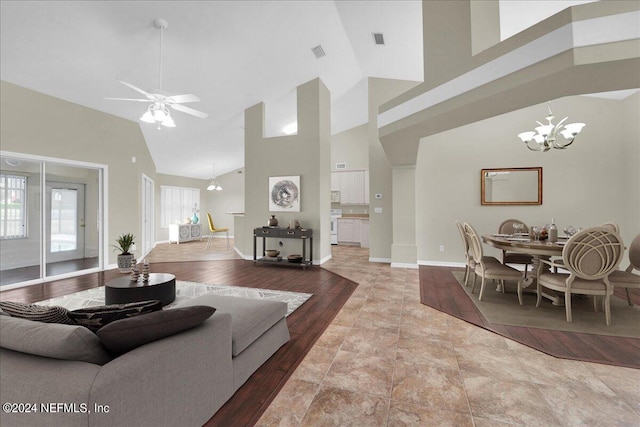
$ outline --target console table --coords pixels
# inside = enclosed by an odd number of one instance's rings
[[[313,255],[313,230],[308,228],[302,228],[294,229],[275,227],[259,227],[254,229],[253,238],[253,258],[254,262],[258,262],[283,265],[300,267],[305,268],[312,265]],[[300,239],[302,242],[302,261],[298,263],[294,262],[290,262],[286,259],[279,260],[271,259],[265,259],[265,254],[267,238],[286,239]],[[257,238],[262,237],[262,254],[263,258],[257,259]],[[309,257],[307,260],[306,251],[306,242],[309,242]]]
[[[169,241],[178,243],[196,240],[201,240],[202,236],[201,231],[201,224],[170,224],[169,229]]]

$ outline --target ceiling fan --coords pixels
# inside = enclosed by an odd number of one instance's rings
[[[197,96],[192,94],[170,95],[160,89],[146,91],[130,83],[124,81],[118,80],[122,84],[138,92],[146,97],[146,99],[132,98],[105,98],[111,100],[142,102],[147,102],[151,103],[140,119],[142,122],[158,124],[158,130],[161,124],[166,127],[175,127],[175,123],[171,116],[169,108],[201,118],[207,118],[207,114],[181,104],[201,101]],[[162,88],[162,51],[163,31],[167,28],[168,24],[166,20],[158,18],[153,21],[155,27],[160,29],[160,48],[159,71],[159,87]]]

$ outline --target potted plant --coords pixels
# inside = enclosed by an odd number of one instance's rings
[[[135,238],[133,234],[127,233],[119,236],[116,240],[117,245],[112,245],[115,249],[121,252],[117,258],[117,262],[120,273],[129,273],[135,260],[134,255],[129,252],[135,243]]]

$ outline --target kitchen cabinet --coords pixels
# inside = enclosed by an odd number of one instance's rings
[[[332,191],[338,190],[340,193],[340,204],[369,204],[369,171],[360,170],[358,171],[347,171],[331,172],[331,187]]]
[[[340,191],[340,177],[339,173],[335,172],[331,172],[331,191]]]
[[[338,244],[359,244],[363,247],[368,247],[369,237],[368,228],[368,218],[347,217],[337,218],[337,236]],[[367,245],[363,246],[363,241]]]
[[[338,237],[338,244],[351,243],[355,243],[354,236],[354,218],[338,218],[337,222],[338,224],[337,239]]]
[[[360,219],[360,243],[361,247],[365,248],[369,248],[369,220],[367,219]]]
[[[173,242],[179,243],[196,240],[201,240],[201,224],[171,224],[169,227],[169,239],[170,243]]]

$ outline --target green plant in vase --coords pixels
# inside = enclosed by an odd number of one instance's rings
[[[135,236],[130,233],[119,235],[116,241],[116,245],[110,245],[116,249],[113,250],[121,251],[117,258],[118,269],[122,273],[129,273],[135,260],[134,255],[129,252],[135,244]]]

